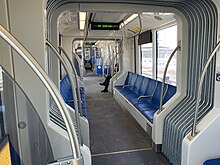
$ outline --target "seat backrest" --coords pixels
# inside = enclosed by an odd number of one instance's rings
[[[65,102],[69,100],[70,98],[71,96],[72,98],[72,92],[69,79],[68,76],[65,76],[60,82],[60,93],[62,96]]]
[[[139,97],[140,96],[143,96],[145,93],[149,82],[150,78],[146,77],[143,77],[143,80],[138,92]]]
[[[175,86],[168,84],[168,86],[167,84],[168,88],[163,99],[163,104],[165,104],[176,92],[176,86]]]
[[[133,90],[137,95],[138,93],[138,92],[142,84],[144,77],[140,75],[139,76],[138,74],[137,79],[134,85]]]
[[[157,86],[151,99],[151,102],[158,107],[160,106],[160,101],[162,86],[162,82],[158,81],[157,84]],[[167,86],[168,87],[165,83],[164,88],[164,95],[167,90]]]
[[[0,106],[4,105],[3,104],[3,99],[2,101],[3,97],[3,93],[4,92],[0,91]]]
[[[144,95],[148,96],[146,95],[153,95],[155,89],[157,85],[157,81],[153,79],[149,79],[149,82],[147,86],[146,90],[144,94]]]
[[[136,82],[137,78],[138,75],[134,73],[133,72],[130,83],[127,85],[131,85],[127,88],[130,88],[132,91]]]
[[[131,81],[133,73],[132,72],[128,72],[127,76],[125,80],[124,85],[128,85]]]

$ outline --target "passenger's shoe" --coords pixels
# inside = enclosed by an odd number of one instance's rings
[[[105,90],[105,89],[100,92],[108,92],[108,90]]]
[[[102,86],[105,86],[105,84],[103,83],[98,83]]]

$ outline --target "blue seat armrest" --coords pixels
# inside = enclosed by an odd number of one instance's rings
[[[74,102],[74,100],[68,100],[65,102],[69,103]],[[76,101],[79,102],[79,100]],[[83,101],[80,102],[83,103]]]
[[[65,102],[70,103],[71,103],[75,100],[68,100]]]
[[[133,85],[123,85],[123,87],[121,88],[130,87]]]
[[[74,102],[74,100],[68,100],[65,102],[69,103]],[[76,101],[79,102],[79,100]],[[82,104],[82,101],[81,102]]]
[[[147,98],[151,98],[152,96],[153,95],[149,95],[145,96],[139,96],[138,99],[138,103],[139,103],[141,99]]]

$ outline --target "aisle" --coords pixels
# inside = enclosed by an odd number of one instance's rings
[[[149,138],[139,125],[133,119],[130,115],[123,111],[117,103],[113,98],[111,93],[105,93],[99,92],[104,88],[98,84],[104,80],[100,77],[93,77],[90,75],[84,78],[85,87],[87,100],[88,111],[89,115],[91,148],[93,163],[93,165],[146,165],[150,164],[153,165],[169,165],[166,159],[161,154],[153,153],[151,146],[151,141]]]

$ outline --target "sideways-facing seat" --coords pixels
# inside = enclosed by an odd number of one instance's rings
[[[140,115],[144,116],[144,117],[149,123],[153,123],[153,117],[156,111],[159,109],[160,105],[160,99],[162,86],[162,82],[130,72],[129,71],[123,85],[116,85],[114,88],[115,92],[120,94],[125,101],[125,105],[131,114],[133,114],[137,121],[140,117],[140,119],[144,119]],[[176,87],[169,84],[165,84],[164,87],[163,104],[165,104],[176,92]],[[132,112],[134,108],[134,110],[139,112],[141,113]]]
[[[63,98],[66,103],[67,104],[74,109],[75,109],[74,106],[73,98],[72,93],[72,89],[68,76],[66,75],[60,82],[60,92]],[[82,115],[87,118],[88,118],[88,114],[87,110],[86,101],[85,91],[84,87],[80,87],[80,93],[82,109],[83,113]],[[78,98],[78,93],[77,96]]]

